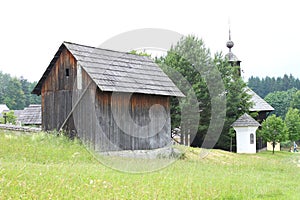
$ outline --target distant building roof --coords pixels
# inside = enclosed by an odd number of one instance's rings
[[[9,109],[6,104],[0,104],[0,113],[2,113],[4,111],[9,111]]]
[[[0,104],[0,117],[1,117],[3,112],[5,111],[9,111],[9,108],[5,105],[7,104]]]
[[[248,87],[247,86],[246,90],[249,95],[251,95],[251,100],[249,101],[253,102],[253,106],[248,110],[253,111],[258,111],[256,112],[263,111],[272,111],[275,109],[263,99],[259,96],[252,90]]]
[[[17,118],[17,121],[20,121],[21,117],[22,114],[24,110],[14,110],[14,114]]]
[[[77,62],[96,84],[100,90],[105,91],[120,92],[135,93],[152,94],[156,95],[177,96],[183,97],[184,96],[181,92],[170,79],[155,62],[148,57],[144,56],[135,55],[128,53],[115,51],[92,47],[66,42],[64,42],[59,49],[44,74],[34,89],[32,93],[40,95],[43,82],[44,82],[62,51],[65,47],[74,56]]]
[[[18,116],[19,114],[19,119],[17,120],[21,121],[22,124],[27,125],[41,125],[41,105],[37,104],[31,104],[22,111],[17,111]]]
[[[232,124],[232,127],[245,127],[249,126],[256,127],[261,125],[254,119],[249,115],[246,113],[245,113]]]

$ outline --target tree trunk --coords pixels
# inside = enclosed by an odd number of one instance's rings
[[[232,135],[230,138],[230,152],[232,152]]]
[[[184,139],[185,131],[185,127],[182,123],[180,129],[180,144],[183,145],[184,145]]]
[[[274,140],[272,143],[273,150],[273,154],[274,154],[275,144]]]

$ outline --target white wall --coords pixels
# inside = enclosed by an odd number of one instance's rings
[[[273,147],[271,142],[267,142],[267,150],[269,151],[273,151]],[[280,143],[276,143],[274,151],[280,151]]]
[[[232,127],[235,129],[236,133],[236,137],[237,153],[256,153],[256,131],[258,127]],[[250,144],[250,134],[253,133],[254,135],[254,140],[253,144]]]

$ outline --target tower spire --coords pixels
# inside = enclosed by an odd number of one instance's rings
[[[231,36],[230,23],[229,26],[229,40],[231,40]]]
[[[231,65],[234,66],[238,66],[239,69],[238,70],[239,75],[241,75],[240,70],[240,65],[241,61],[232,53],[231,49],[234,45],[233,41],[231,39],[231,32],[230,21],[229,24],[229,39],[226,44],[227,48],[229,48],[229,51],[225,56],[228,60]]]
[[[231,34],[230,23],[229,25],[229,39],[227,43],[226,44],[226,45],[229,49],[230,54],[231,53],[231,49],[234,45],[234,44],[231,39]]]

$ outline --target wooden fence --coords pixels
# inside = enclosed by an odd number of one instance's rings
[[[13,125],[5,124],[0,124],[0,129],[10,130],[15,131],[33,132],[37,132],[41,131],[41,128],[34,127],[22,126]]]

